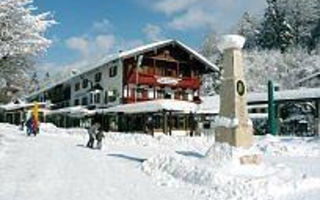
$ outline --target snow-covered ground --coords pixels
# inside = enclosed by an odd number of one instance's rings
[[[255,138],[255,143],[250,150],[232,148],[224,144],[214,144],[213,138],[201,137],[170,137],[163,135],[151,136],[140,134],[131,134],[109,133],[105,137],[103,150],[91,150],[84,146],[87,140],[87,132],[83,129],[62,129],[49,124],[42,124],[40,136],[34,137],[28,137],[16,126],[0,123],[0,200],[19,200],[56,199],[81,200],[116,199],[167,200],[196,199],[200,200],[223,199],[320,199],[320,138],[314,138],[274,137],[269,135]],[[256,155],[263,160],[259,164],[241,164],[239,158],[244,155]]]

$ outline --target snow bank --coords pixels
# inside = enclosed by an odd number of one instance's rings
[[[15,140],[13,133],[20,132],[18,127],[10,124],[4,123],[0,123],[0,159],[3,156],[6,149],[8,145],[11,145]]]
[[[127,134],[123,133],[109,132],[105,134],[105,142],[111,144],[126,146],[152,147],[154,147],[171,149],[175,148],[175,150],[180,149],[186,149],[198,151],[202,151],[203,149],[207,149],[213,142],[213,138],[195,137],[173,136],[169,136],[162,134],[153,137],[150,135],[135,133],[129,133]]]
[[[82,128],[67,128],[69,129],[64,128],[60,128],[51,123],[41,123],[40,126],[40,134],[51,134],[68,135],[82,135],[80,136],[86,135],[88,134],[86,129]]]
[[[151,147],[157,147],[170,149],[175,148],[175,150],[180,149],[186,149],[204,153],[211,146],[214,141],[214,138],[198,137],[169,136],[162,134],[152,137],[151,135],[135,133],[123,133],[109,132],[105,134],[105,143],[117,145],[128,146]],[[316,157],[320,157],[320,139],[295,137],[283,137],[268,135],[264,136],[256,136],[254,144],[250,149],[257,154],[279,156]],[[82,128],[73,128],[69,129],[59,128],[52,124],[48,123],[41,123],[40,130],[40,134],[44,133],[47,134],[74,135],[87,136],[87,130]],[[229,125],[231,121],[225,120],[222,124]],[[17,129],[18,127],[10,125],[5,125],[7,127]],[[211,150],[217,150],[216,148]]]
[[[187,156],[183,156],[175,154],[170,155],[164,154],[157,155],[149,159],[142,164],[142,171],[149,175],[155,180],[158,185],[174,187],[190,187],[195,195],[202,199],[214,199],[218,200],[227,199],[277,199],[285,197],[286,195],[298,192],[303,192],[314,189],[319,189],[320,186],[310,185],[310,183],[320,183],[319,179],[309,178],[302,174],[298,174],[291,169],[283,165],[270,166],[265,164],[255,165],[241,165],[238,159],[244,150],[239,151],[225,144],[218,144],[212,146],[204,158],[191,159]]]
[[[311,138],[291,137],[281,137],[269,135],[264,136],[256,137],[256,141],[253,146],[252,149],[259,151],[265,155],[282,156],[288,156],[309,157],[319,157],[320,155],[320,140],[315,139]]]
[[[214,118],[213,126],[217,127],[234,128],[238,126],[239,124],[239,120],[236,118],[230,118],[222,116],[218,116]]]

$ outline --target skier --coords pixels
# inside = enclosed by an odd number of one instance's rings
[[[105,137],[103,132],[102,129],[99,129],[96,135],[97,145],[97,149],[101,150],[102,148],[102,139]]]
[[[94,144],[94,141],[96,137],[97,131],[100,127],[100,124],[97,122],[95,122],[92,127],[88,129],[89,139],[89,140],[86,146],[90,148],[93,148]]]

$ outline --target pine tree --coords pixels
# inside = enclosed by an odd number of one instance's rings
[[[311,38],[312,36],[311,45],[311,49],[317,49],[319,52],[320,46],[319,48],[320,44],[320,0],[315,0],[316,2],[315,6],[316,14],[317,17],[316,24],[312,31],[311,32]]]
[[[284,12],[280,9],[278,0],[267,0],[268,7],[267,7],[264,18],[259,35],[259,43],[262,48],[271,49],[280,49],[282,53],[283,52],[289,47],[293,44],[293,36],[292,32],[293,32],[292,28],[288,23],[285,18],[285,16]]]
[[[319,0],[280,0],[280,9],[284,12],[286,20],[292,27],[292,31],[294,44],[297,46],[309,47],[311,43],[312,37],[312,30],[316,27],[319,16],[317,7],[318,7]]]
[[[252,49],[257,47],[257,42],[258,24],[258,20],[248,12],[245,12],[238,23],[237,24],[233,32],[235,32],[235,33],[243,36],[246,38],[246,42],[244,46],[244,49]]]

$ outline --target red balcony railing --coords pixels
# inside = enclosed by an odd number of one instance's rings
[[[145,85],[156,86],[165,87],[165,86],[181,88],[198,89],[200,88],[200,84],[201,84],[200,80],[198,78],[184,77],[180,78],[168,77],[164,77],[146,74],[140,73],[137,75],[133,72],[126,81],[126,84],[136,84]],[[169,82],[171,83],[164,83],[158,80],[165,78],[166,78],[173,81]]]

